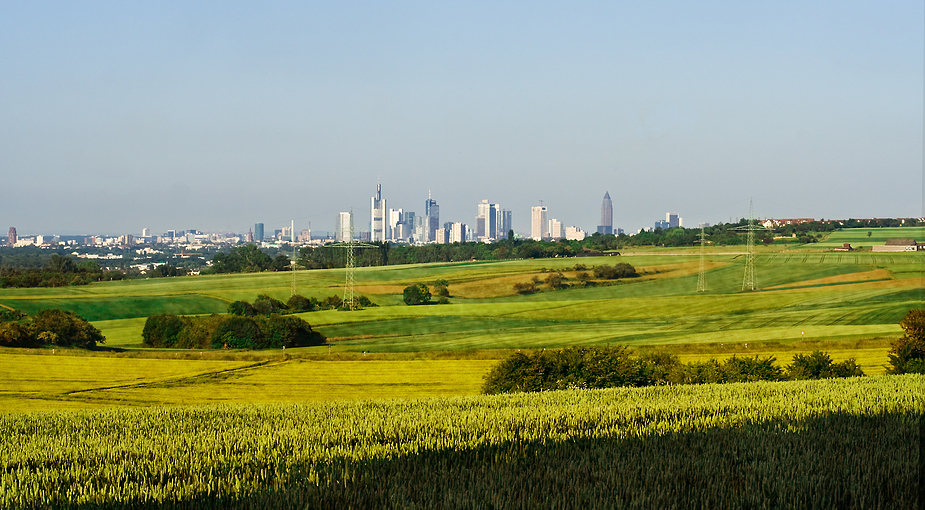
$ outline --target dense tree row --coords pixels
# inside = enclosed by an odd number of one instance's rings
[[[105,338],[100,331],[83,318],[71,312],[57,309],[48,309],[40,311],[30,318],[20,310],[0,310],[0,346],[11,347],[35,347],[47,345],[87,348],[93,348],[99,343],[105,343]]]
[[[151,316],[147,319],[142,334],[145,346],[161,348],[214,349],[222,348],[255,349],[310,346],[325,344],[324,336],[312,330],[309,324],[299,317],[272,313],[268,315],[246,316],[213,314],[209,316],[189,317],[167,314]]]
[[[523,391],[527,392],[576,388],[603,388],[625,386],[647,386],[661,384],[689,384],[808,379],[860,376],[864,375],[853,358],[837,364],[827,354],[817,351],[809,355],[795,355],[791,364],[781,368],[774,357],[732,357],[723,361],[713,359],[704,362],[682,363],[676,356],[665,353],[650,353],[636,356],[627,347],[572,347],[563,349],[545,350],[529,353],[515,353],[494,367],[486,377],[482,391],[489,394]]]
[[[218,252],[212,258],[213,265],[207,270],[202,273],[237,273],[271,271],[284,271],[291,270],[290,258],[283,254],[278,254],[273,258],[253,244],[248,244],[236,247],[227,252]]]

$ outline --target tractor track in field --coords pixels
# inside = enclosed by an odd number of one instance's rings
[[[220,380],[229,379],[238,375],[242,372],[258,368],[280,365],[288,362],[288,360],[275,361],[266,360],[239,367],[192,375],[176,376],[154,381],[113,385],[109,386],[82,389],[70,391],[60,394],[64,396],[74,396],[87,393],[117,389],[129,389],[180,386],[202,382],[213,382]]]

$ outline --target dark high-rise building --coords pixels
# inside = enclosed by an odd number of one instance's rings
[[[18,239],[17,236],[17,232],[15,227],[11,227],[10,226],[8,235],[7,246],[12,247],[15,245]]]
[[[436,233],[439,226],[439,207],[436,201],[429,197],[425,203],[425,211],[424,222],[426,239],[423,240],[426,242],[431,242],[436,240]]]
[[[601,224],[597,227],[597,232],[603,234],[613,234],[613,212],[612,201],[609,192],[605,192],[602,203],[601,210]]]
[[[264,223],[256,223],[254,229],[254,239],[256,243],[261,243],[264,239]]]

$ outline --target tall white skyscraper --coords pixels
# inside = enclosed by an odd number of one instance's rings
[[[535,240],[542,240],[548,238],[547,207],[545,206],[533,206],[531,212],[531,237]]]
[[[396,234],[396,228],[403,220],[403,211],[400,207],[399,209],[388,209],[388,238],[393,241],[403,240],[400,234]]]
[[[352,216],[351,212],[339,212],[338,221],[336,231],[335,240],[339,242],[346,242],[351,239],[352,231]]]
[[[388,230],[388,224],[386,220],[386,200],[381,198],[381,184],[377,183],[377,188],[376,195],[371,198],[370,240],[374,242],[379,241],[385,241],[389,239]]]

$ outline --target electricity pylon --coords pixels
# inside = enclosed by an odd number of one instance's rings
[[[346,241],[342,243],[334,243],[332,246],[345,248],[345,256],[346,260],[345,267],[346,271],[343,304],[344,308],[352,311],[356,309],[355,294],[355,258],[354,249],[360,249],[379,248],[379,246],[365,243],[359,243],[354,240],[353,213],[351,210],[349,224],[349,231],[346,236],[341,235],[342,238],[346,237]]]
[[[700,236],[700,261],[698,279],[696,292],[705,292],[707,289],[705,273],[705,226],[703,224]]]
[[[765,227],[761,226],[755,224],[752,201],[750,200],[749,216],[747,225],[736,229],[737,230],[745,230],[747,233],[747,240],[746,261],[745,274],[743,280],[742,291],[752,291],[756,290],[757,286],[755,274],[754,249],[754,232],[758,230],[765,230]]]

